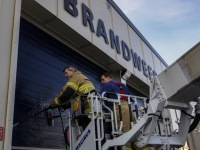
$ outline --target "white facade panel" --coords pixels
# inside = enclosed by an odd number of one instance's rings
[[[0,3],[0,46],[1,44],[0,51],[0,69],[5,71],[0,71],[0,127],[4,128],[2,132],[3,136],[1,134],[0,149],[1,150],[7,150],[11,149],[11,142],[13,123],[14,108],[15,100],[15,88],[16,78],[17,60],[19,32],[20,17],[21,7],[21,1],[17,0],[15,1],[1,0]]]
[[[142,41],[143,50],[144,54],[144,59],[146,63],[146,67],[145,65],[146,69],[147,67],[146,74],[148,74],[148,76],[149,76],[148,69],[148,64],[152,69],[151,71],[153,75],[153,70],[155,70],[153,59],[152,54],[152,52],[148,46]],[[148,82],[148,86],[149,84],[149,77],[148,78],[147,76]],[[144,75],[144,70],[143,73]]]
[[[140,56],[141,59],[144,59],[142,49],[141,39],[140,38],[130,26],[128,26],[129,30],[131,45],[131,50],[132,48],[133,52],[136,52],[138,56]],[[144,76],[142,69],[141,70],[140,72],[138,69],[138,68],[133,67],[134,69],[135,75],[144,82],[147,83],[147,77]],[[134,66],[134,62],[132,57],[133,66]]]
[[[82,3],[84,3],[88,8],[89,6],[89,1],[87,0],[79,0],[77,6],[76,6],[78,10],[78,16],[76,17],[73,16],[65,10],[64,5],[64,0],[58,0],[58,18],[63,21],[63,22],[69,26],[74,30],[84,37],[86,39],[91,42],[92,36],[93,33],[91,31],[89,25],[86,27],[83,25],[82,12]]]
[[[48,10],[53,14],[56,16],[57,16],[57,11],[58,5],[57,7],[58,1],[56,0],[35,0],[35,1],[44,7]]]
[[[124,20],[115,9],[112,8],[111,10],[113,19],[114,33],[114,34],[119,36],[120,46],[120,48],[121,54],[118,54],[117,57],[117,62],[127,69],[128,70],[133,74],[134,74],[132,59],[132,56],[130,61],[125,60],[123,57],[122,45],[121,41],[123,40],[127,45],[129,48],[130,50],[130,45],[128,33],[128,28],[127,24]],[[131,56],[131,53],[130,54]]]
[[[152,52],[154,61],[155,67],[155,71],[158,73],[156,74],[160,74],[162,71],[161,62],[154,53],[153,54]]]
[[[111,13],[107,8],[106,0],[105,2],[104,2],[96,0],[97,1],[92,0],[94,1],[90,1],[91,7],[91,11],[93,12],[94,16],[93,24],[94,24],[95,33],[93,35],[93,44],[96,46],[113,59],[116,60],[116,50],[111,48],[110,43],[111,45],[110,38],[110,31],[108,30],[112,29],[113,30],[112,26],[112,22]],[[104,37],[102,36],[99,37],[95,34],[97,34],[98,24],[99,19],[101,19],[103,21],[105,28],[107,37],[109,44],[106,43]]]
[[[152,52],[148,46],[142,41],[142,43],[144,54],[144,59],[147,65],[151,66],[152,70],[156,69],[154,67],[154,66],[152,54]]]
[[[166,66],[161,62],[162,71],[166,69]]]
[[[141,39],[140,38],[130,26],[129,25],[129,30],[131,43],[131,47],[134,52],[136,52],[143,60],[143,55],[141,43]]]

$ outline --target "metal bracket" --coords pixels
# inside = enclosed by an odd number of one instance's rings
[[[160,139],[162,144],[169,144],[169,143],[168,139]]]

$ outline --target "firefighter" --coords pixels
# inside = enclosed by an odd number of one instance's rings
[[[122,94],[131,95],[130,91],[129,90],[125,84],[118,82],[114,82],[110,73],[108,72],[106,72],[102,74],[101,79],[101,83],[103,84],[101,89],[99,93],[99,94],[103,94],[101,93],[105,92],[117,93]],[[121,108],[123,124],[122,130],[126,132],[127,132],[131,129],[131,125],[129,117],[129,109],[128,102],[126,97],[122,97],[121,102]],[[126,150],[131,150],[131,144],[134,149],[135,150],[142,150],[141,148],[137,147],[136,146],[134,143],[130,143],[126,144]],[[119,129],[120,123],[119,110],[118,103],[116,106],[117,119],[118,127]],[[104,96],[106,96],[110,98],[117,99],[117,96],[115,95],[108,95],[108,94]],[[111,102],[107,102],[105,103],[109,108],[114,109],[112,108],[112,104]],[[133,114],[132,113],[133,119],[133,123],[136,124],[136,120]],[[120,148],[123,149],[123,147]]]
[[[95,92],[95,88],[91,81],[79,71],[78,71],[76,67],[72,65],[65,67],[63,70],[65,77],[68,78],[68,81],[62,89],[62,90],[56,98],[49,104],[48,108],[57,108],[61,106],[62,108],[67,109],[71,107],[69,99],[77,97],[79,95],[84,95],[89,93]],[[86,100],[85,103],[85,107],[84,109],[87,114],[91,110],[89,100]]]

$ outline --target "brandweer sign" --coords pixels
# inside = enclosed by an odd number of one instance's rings
[[[130,50],[128,46],[122,39],[121,42],[121,49],[120,46],[119,37],[117,34],[116,37],[114,33],[110,28],[110,44],[112,49],[114,49],[116,48],[117,53],[120,54],[122,49],[123,58],[127,61],[131,61],[131,59],[133,59],[134,65],[134,67],[138,69],[139,71],[143,70],[143,74],[150,79],[154,76],[157,75],[156,71],[152,70],[151,66],[147,65],[145,61],[146,60],[141,59],[141,57],[137,55],[138,54],[131,49]],[[101,35],[104,39],[106,44],[109,44],[108,38],[104,24],[104,22],[100,19],[98,20],[98,24],[97,31],[94,30],[93,19],[94,17],[92,12],[83,2],[82,4],[82,11],[83,21],[83,25],[87,27],[89,23],[89,25],[91,32],[95,33],[96,32],[96,34],[99,38]],[[77,7],[77,0],[65,0],[64,6],[65,4],[65,10],[72,15],[72,16],[77,17],[79,13]]]

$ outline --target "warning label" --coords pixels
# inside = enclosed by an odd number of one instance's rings
[[[4,140],[3,139],[3,127],[0,127],[0,141]]]

